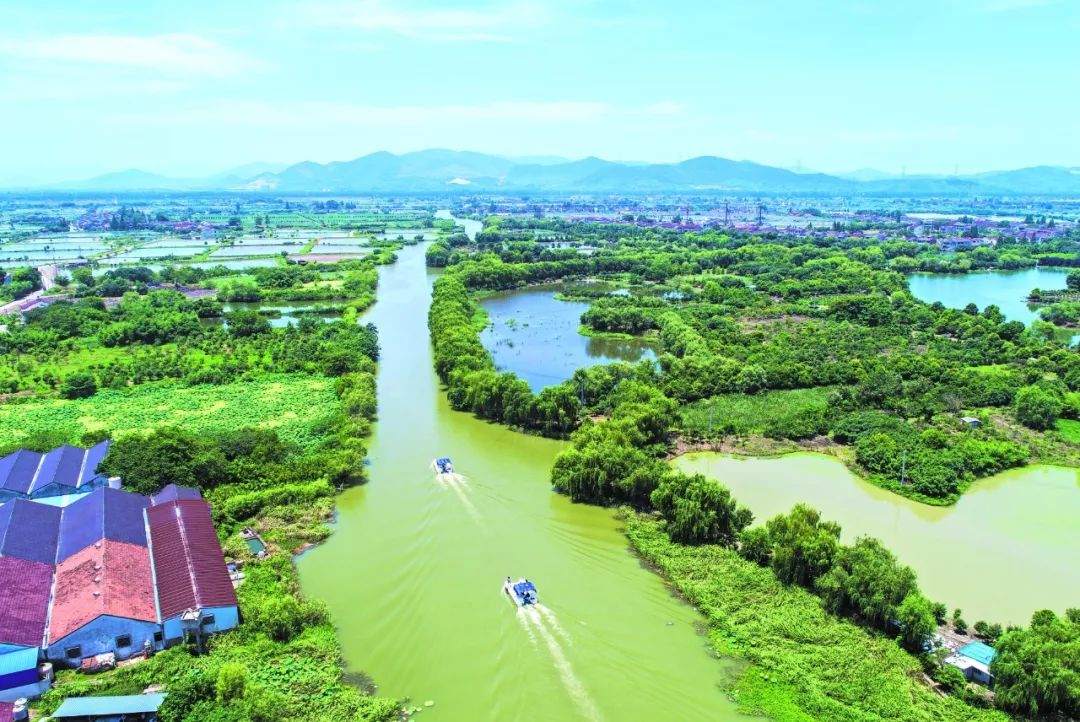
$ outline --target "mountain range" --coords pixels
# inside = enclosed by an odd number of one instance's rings
[[[609,161],[594,157],[573,160],[551,157],[511,158],[481,153],[434,149],[402,154],[377,152],[349,161],[338,161],[323,164],[307,161],[285,167],[257,162],[204,178],[174,178],[136,170],[120,171],[77,182],[55,184],[39,190],[59,190],[116,192],[143,190],[184,191],[239,191],[285,193],[491,191],[614,193],[697,192],[773,194],[780,193],[855,195],[1053,195],[1080,196],[1080,167],[1042,166],[961,176],[894,176],[869,168],[842,175],[795,171],[749,162],[704,155],[677,163],[633,163]]]

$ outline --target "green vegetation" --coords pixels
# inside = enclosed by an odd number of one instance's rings
[[[753,663],[734,688],[743,706],[782,719],[1003,719],[1000,714],[977,709],[984,702],[927,650],[945,609],[920,593],[915,575],[875,538],[840,544],[840,527],[802,504],[754,529],[751,515],[719,484],[668,470],[663,462],[677,436],[715,441],[731,433],[794,440],[822,436],[851,449],[859,468],[880,486],[927,503],[953,503],[973,480],[1051,453],[1078,462],[1075,449],[1063,449],[1068,432],[1054,438],[1038,433],[1079,415],[1080,358],[1041,330],[1006,321],[997,308],[953,310],[920,302],[909,294],[894,260],[919,257],[916,267],[957,261],[932,257],[912,243],[746,236],[519,220],[501,220],[478,237],[476,246],[439,252],[438,262],[449,267],[437,284],[429,320],[437,366],[453,404],[485,418],[552,433],[574,432],[552,469],[552,486],[576,500],[656,511],[658,518],[632,517],[628,531],[635,547],[711,618],[715,648]],[[622,364],[579,370],[571,379],[534,397],[513,374],[497,374],[472,325],[475,292],[576,278],[617,279],[638,289],[629,296],[598,297],[581,321],[596,332],[657,333],[662,349],[657,363]],[[527,240],[538,228],[561,231],[597,249],[587,256]],[[533,399],[549,393],[568,400],[558,424],[538,423]],[[1010,255],[986,247],[995,263],[1019,267],[1035,263],[1028,248]],[[1030,663],[1016,664],[1017,689],[1033,686]],[[1054,686],[1038,703],[1056,705],[1064,693]],[[984,639],[996,636],[1001,628],[981,623]],[[1035,638],[1032,655],[1054,644]],[[1034,708],[1020,693],[1012,708]],[[988,254],[972,252],[971,261],[990,262]]]
[[[741,673],[729,692],[746,711],[760,713],[781,722],[812,720],[846,721],[883,720],[921,721],[926,720],[1006,720],[1003,714],[974,708],[954,696],[941,698],[924,682],[920,662],[887,637],[827,612],[821,599],[799,587],[784,585],[767,569],[740,557],[735,551],[719,546],[685,546],[670,541],[659,522],[631,515],[626,531],[635,549],[675,585],[682,595],[704,612],[709,622],[709,639],[718,654],[746,660],[750,666]]]
[[[346,675],[332,621],[322,604],[301,597],[291,555],[327,538],[336,492],[365,480],[365,440],[376,412],[375,381],[378,341],[375,328],[357,323],[358,312],[375,301],[376,263],[391,260],[396,244],[386,244],[376,257],[337,265],[278,266],[240,275],[221,268],[115,269],[97,280],[84,268],[72,273],[72,298],[30,312],[0,337],[0,389],[15,395],[0,407],[0,447],[47,449],[64,443],[87,444],[106,438],[115,440],[99,470],[123,477],[126,489],[150,495],[169,482],[198,487],[210,503],[227,556],[244,562],[245,581],[238,590],[243,620],[240,628],[212,638],[204,655],[191,646],[174,647],[143,662],[91,677],[65,671],[37,707],[46,714],[69,695],[138,693],[151,684],[165,685],[168,696],[160,718],[166,722],[264,722],[299,719],[382,722],[399,717],[397,701],[372,697],[369,683]],[[341,320],[326,324],[308,315],[286,328],[272,328],[264,315],[252,309],[225,313],[220,302],[231,294],[250,294],[253,300],[340,300]],[[254,558],[239,535],[245,526],[257,529],[271,556]],[[121,222],[143,222],[135,214],[121,214]],[[206,295],[216,285],[218,299]]]
[[[296,573],[287,554],[259,562],[249,562],[245,568],[246,579],[237,592],[244,621],[236,630],[209,639],[209,652],[199,657],[191,646],[174,647],[144,662],[90,677],[67,671],[59,673],[56,686],[35,705],[40,713],[51,713],[67,696],[140,694],[148,685],[166,683],[168,695],[159,715],[162,722],[276,722],[289,719],[313,719],[342,722],[385,722],[396,718],[396,702],[366,695],[341,674],[343,665],[333,625],[323,604],[301,599]]]
[[[1080,716],[1080,609],[1069,609],[1062,618],[1047,610],[1035,612],[1028,630],[1010,630],[997,642],[998,655],[990,668],[997,681],[996,689],[998,701],[1003,707],[1023,714],[1049,716],[1056,715],[1074,719]]]
[[[11,448],[26,445],[47,447],[62,443],[77,443],[88,434],[99,438],[137,434],[162,426],[179,426],[195,434],[205,434],[221,429],[233,429],[255,424],[276,430],[283,439],[308,448],[316,442],[318,422],[333,413],[336,403],[332,380],[304,375],[265,375],[256,380],[216,385],[180,386],[168,383],[146,384],[127,390],[104,390],[89,398],[70,400],[42,400],[0,405],[0,447]]]

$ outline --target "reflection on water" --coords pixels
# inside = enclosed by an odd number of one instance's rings
[[[651,342],[641,339],[615,339],[583,336],[578,332],[581,315],[590,307],[586,302],[556,300],[555,294],[561,287],[552,285],[533,287],[499,293],[486,298],[480,303],[489,315],[489,324],[481,334],[481,341],[491,354],[498,369],[502,371],[511,371],[527,382],[534,391],[565,381],[578,368],[619,361],[635,362],[645,358],[656,358]]]
[[[917,572],[920,585],[930,598],[964,610],[966,619],[1006,623],[1027,623],[1033,611],[1047,607],[1060,613],[1080,601],[1080,471],[1043,465],[1016,469],[976,482],[955,506],[937,507],[914,502],[866,482],[849,471],[838,459],[820,454],[793,454],[775,458],[743,458],[709,452],[680,456],[674,463],[687,473],[702,473],[728,486],[735,497],[753,511],[758,525],[800,501],[820,510],[825,518],[840,522],[846,543],[861,535],[876,536]]]
[[[909,276],[909,287],[912,295],[928,303],[939,302],[949,308],[963,308],[973,302],[981,311],[989,304],[997,305],[1008,320],[1015,320],[1027,324],[1038,318],[1038,307],[1027,303],[1026,299],[1032,289],[1053,290],[1064,289],[1067,269],[1053,268],[1036,268],[1017,271],[988,271],[959,274],[916,273]]]

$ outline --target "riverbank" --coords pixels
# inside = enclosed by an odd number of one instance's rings
[[[940,696],[923,681],[922,667],[916,658],[903,651],[894,640],[824,612],[819,598],[802,589],[781,584],[770,570],[740,558],[736,552],[715,546],[690,547],[671,543],[660,523],[645,516],[629,515],[625,530],[633,549],[705,615],[709,621],[708,640],[717,655],[744,660],[749,664],[726,689],[743,711],[763,714],[779,722],[815,720],[860,720],[873,719],[921,722],[928,719],[962,722],[1004,722],[1010,718],[1000,712],[977,709],[955,698]]]
[[[842,543],[853,543],[860,535],[877,537],[916,573],[928,598],[962,609],[967,620],[1019,625],[1028,621],[1035,610],[1046,608],[1061,612],[1073,605],[1080,594],[1080,546],[1070,542],[1073,523],[1080,513],[1079,475],[1075,469],[1043,466],[1016,468],[977,482],[954,507],[929,506],[899,497],[857,476],[832,455],[801,451],[775,457],[752,457],[704,452],[685,454],[668,462],[686,474],[700,474],[723,485],[755,514],[754,526],[761,526],[776,515],[788,512],[795,503],[804,503],[820,511],[823,518],[839,523]],[[1009,579],[1011,584],[988,595],[985,590],[986,579]],[[1058,571],[1051,576],[1042,571],[1048,567]]]

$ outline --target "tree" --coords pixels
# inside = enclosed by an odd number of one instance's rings
[[[271,328],[269,321],[256,311],[248,310],[225,313],[225,317],[228,328],[229,334],[237,338],[247,337],[269,332]]]
[[[1015,406],[1015,412],[1018,421],[1028,427],[1037,430],[1045,430],[1053,427],[1062,411],[1061,401],[1052,393],[1037,386],[1028,386],[1019,390],[1016,395]]]
[[[759,526],[744,530],[739,538],[739,555],[762,566],[768,566],[772,556],[772,548],[768,532],[765,527]]]
[[[134,434],[122,437],[113,443],[99,469],[107,474],[121,477],[126,488],[137,493],[150,494],[155,493],[169,483],[206,489],[216,486],[226,479],[226,458],[215,444],[175,427],[163,427],[144,434]]]
[[[1004,708],[1023,714],[1046,716],[1059,715],[1068,718],[1080,718],[1080,610],[1070,608],[1062,618],[1047,610],[1035,612],[1028,630],[1013,630],[1005,633],[996,645],[997,655],[991,665],[991,673],[995,676],[997,700]]]
[[[817,578],[830,569],[839,546],[840,526],[833,522],[822,521],[818,511],[803,504],[796,504],[787,515],[781,514],[768,521],[766,525],[773,550],[771,565],[778,578],[785,583],[811,586]]]
[[[667,522],[667,530],[672,540],[687,544],[720,544],[728,547],[733,546],[738,536],[752,521],[752,514],[748,509],[737,505],[727,488],[698,474],[691,476],[678,472],[672,472],[665,475],[651,495],[651,501]]]
[[[74,372],[66,377],[60,388],[60,392],[63,397],[69,399],[84,398],[92,396],[97,392],[97,385],[95,377],[91,373],[85,372]]]
[[[1080,270],[1070,270],[1066,277],[1066,285],[1068,289],[1076,291],[1076,290],[1080,290]]]
[[[895,556],[874,537],[859,537],[854,545],[841,547],[830,570],[817,579],[816,586],[828,610],[841,615],[855,615],[880,629],[895,618],[898,605],[912,592],[916,591],[915,574],[911,568],[898,563]]]
[[[918,653],[922,652],[937,630],[937,621],[935,617],[935,604],[927,599],[916,590],[905,596],[895,611],[895,619],[900,629],[900,639],[903,646],[911,652]]]

